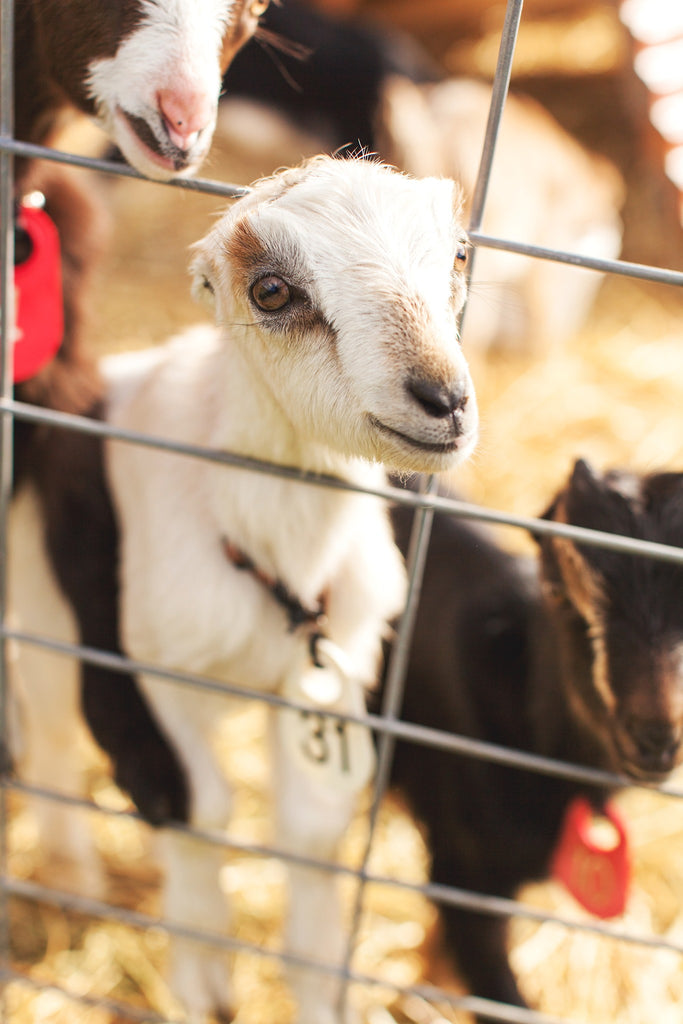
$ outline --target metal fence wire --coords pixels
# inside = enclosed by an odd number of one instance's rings
[[[646,934],[634,934],[620,926],[587,919],[574,920],[547,913],[520,902],[433,884],[413,884],[378,875],[370,869],[370,855],[376,834],[379,807],[388,785],[394,743],[401,739],[512,766],[595,784],[624,785],[624,780],[601,772],[499,747],[458,735],[412,725],[400,720],[401,696],[433,515],[461,516],[543,533],[549,533],[683,563],[683,550],[517,516],[440,496],[428,489],[419,494],[388,487],[370,493],[416,509],[409,563],[410,582],[408,602],[392,649],[383,712],[351,719],[368,725],[379,738],[379,762],[368,815],[368,831],[358,868],[303,859],[277,849],[178,826],[210,843],[253,855],[292,860],[354,880],[356,891],[345,961],[334,969],[303,962],[312,970],[337,973],[348,983],[396,993],[452,1009],[485,1010],[492,1019],[523,1024],[550,1024],[555,1018],[525,1009],[494,1004],[427,985],[400,985],[355,969],[354,956],[368,886],[391,887],[416,893],[434,901],[497,915],[555,922],[563,927],[682,955],[683,944]],[[0,74],[0,327],[2,338],[2,398],[0,402],[0,641],[3,655],[0,688],[3,741],[7,740],[6,644],[10,641],[30,644],[117,670],[155,674],[175,686],[195,686],[199,700],[206,689],[278,706],[289,703],[280,697],[217,684],[203,677],[169,671],[97,650],[58,643],[11,627],[8,615],[5,580],[8,506],[11,492],[13,422],[18,419],[111,437],[260,472],[295,475],[305,487],[321,480],[232,454],[172,443],[165,439],[112,429],[105,424],[19,403],[12,398],[11,343],[13,316],[13,255],[12,208],[13,157],[21,155],[63,162],[117,175],[138,176],[130,168],[100,160],[80,157],[19,142],[12,137],[12,50],[13,6],[11,0],[0,0],[2,43]],[[161,929],[233,951],[239,950],[283,963],[302,960],[254,943],[179,927],[148,913],[126,909],[12,876],[8,867],[8,800],[18,793],[113,817],[137,819],[129,810],[105,810],[97,804],[23,784],[3,764],[0,799],[0,976],[5,992],[10,981],[37,992],[56,992],[76,1005],[110,1011],[116,1019],[155,1021],[168,1020],[168,1016],[64,987],[15,965],[11,954],[10,903],[16,898],[140,929]],[[508,88],[523,0],[509,0],[501,39],[490,110],[468,231],[475,245],[676,286],[683,286],[683,273],[615,260],[602,260],[527,245],[523,239],[502,239],[483,234],[481,227],[496,142]],[[228,196],[242,193],[242,188],[204,179],[171,183],[175,187]],[[683,794],[673,783],[658,787],[663,794],[680,799]],[[2,999],[2,1021],[11,1020],[7,998]]]

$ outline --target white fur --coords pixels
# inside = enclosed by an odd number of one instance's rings
[[[80,712],[79,666],[75,660],[29,645],[12,645],[10,664],[12,724],[10,739],[14,759],[20,765],[23,781],[62,793],[79,795],[85,792],[85,766],[79,738],[83,728]],[[36,634],[71,643],[78,642],[77,626],[70,609],[64,601],[51,567],[43,537],[43,528],[39,502],[32,487],[23,487],[10,505],[8,557],[8,579],[12,602],[12,619],[21,626],[29,626]],[[50,801],[36,800],[33,807],[40,827],[43,877],[71,891],[95,895],[101,887],[101,870],[92,847],[85,813]]]
[[[232,54],[228,37],[238,39],[240,44],[252,35],[264,4],[259,0],[142,0],[144,16],[141,26],[124,39],[113,56],[92,61],[89,70],[89,88],[96,105],[99,119],[132,165],[150,177],[161,179],[194,173],[206,154],[213,136],[223,68]],[[178,141],[163,114],[159,96],[167,91],[182,99],[185,104],[203,112],[183,146],[187,148],[186,163],[181,167],[174,166],[172,144]],[[153,152],[133,129],[125,117],[126,113],[144,119],[165,153]]]
[[[228,212],[196,249],[194,268],[197,291],[213,290],[218,328],[198,327],[158,350],[105,359],[109,423],[180,440],[238,452],[372,486],[384,482],[381,461],[407,471],[449,469],[471,452],[477,429],[476,403],[454,324],[464,298],[458,189],[450,181],[416,181],[369,162],[320,159],[261,183]],[[225,536],[310,607],[326,595],[326,633],[353,667],[341,710],[362,706],[363,689],[376,679],[381,640],[404,601],[405,575],[382,501],[365,495],[323,488],[113,441],[107,444],[107,468],[120,523],[123,642],[128,655],[273,693],[287,692],[311,666],[308,650],[309,628],[291,630],[286,615],[262,582],[227,561],[220,542]],[[223,829],[230,814],[230,792],[211,751],[211,733],[232,702],[146,677],[139,681],[188,776],[193,825]],[[314,777],[283,746],[282,712],[271,713],[278,845],[295,852],[333,861],[354,809],[356,792]],[[227,915],[217,884],[221,852],[165,829],[162,843],[166,868],[165,913],[170,921],[221,931]],[[344,946],[333,876],[294,868],[291,873],[291,907],[286,949],[324,963],[338,963]],[[182,940],[174,943],[172,977],[193,1021],[203,1021],[212,1010],[229,1010],[231,994],[222,955]],[[323,1024],[337,1019],[338,982],[302,969],[291,973],[301,1024]],[[249,298],[254,280],[275,272],[301,291],[300,305],[276,315],[260,311]],[[416,377],[463,391],[468,399],[461,416],[435,417],[414,398],[407,385]],[[250,257],[230,245],[246,222],[261,248]]]

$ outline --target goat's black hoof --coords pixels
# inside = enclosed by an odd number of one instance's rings
[[[132,771],[129,784],[126,771],[119,771],[116,778],[117,784],[128,793],[138,811],[147,823],[154,827],[158,828],[173,822],[187,823],[189,815],[188,798],[183,775],[170,770],[156,777],[154,773],[146,775],[142,772]]]
[[[148,824],[157,828],[169,824],[174,818],[172,811],[172,802],[164,795],[145,794],[144,796],[138,794],[134,801],[138,810]]]
[[[213,1014],[216,1024],[231,1024],[234,1019],[235,1015],[231,1010],[222,1008],[223,1009],[216,1009]]]

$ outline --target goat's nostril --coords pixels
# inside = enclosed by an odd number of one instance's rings
[[[656,760],[663,765],[674,761],[680,742],[680,737],[678,733],[669,723],[647,722],[642,722],[631,728],[632,738],[640,757],[646,760]]]
[[[461,384],[450,386],[416,377],[407,384],[408,392],[420,405],[429,416],[436,418],[445,418],[465,409],[468,398],[465,388]]]
[[[169,89],[160,89],[157,95],[158,107],[172,142],[180,149],[188,149],[194,142],[200,132],[210,124],[213,114],[213,104],[210,95],[188,89]]]

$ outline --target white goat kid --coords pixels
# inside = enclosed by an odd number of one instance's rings
[[[457,339],[456,318],[465,297],[466,237],[459,218],[461,191],[451,180],[414,180],[371,161],[319,158],[263,181],[233,206],[195,250],[195,290],[213,304],[218,328],[195,328],[162,348],[103,361],[109,390],[108,420],[114,425],[332,475],[350,483],[373,486],[384,481],[382,462],[405,472],[452,469],[473,450],[478,418],[470,376]],[[404,572],[382,502],[370,496],[232,468],[117,442],[107,442],[108,474],[121,528],[121,605],[124,650],[137,659],[296,698],[314,712],[273,711],[271,719],[278,848],[332,861],[373,763],[371,738],[361,726],[338,727],[319,712],[356,713],[364,709],[363,690],[376,679],[381,641],[404,599]],[[223,829],[230,814],[230,792],[209,743],[227,700],[145,676],[139,681],[187,774],[192,825]],[[216,933],[225,928],[224,900],[218,890],[221,849],[163,829],[166,883],[164,912],[170,921]],[[292,866],[287,950],[310,961],[333,966],[341,961],[344,937],[331,873]],[[223,955],[178,938],[173,943],[172,981],[194,1022],[231,1007]],[[339,982],[333,976],[299,968],[290,974],[302,1024],[321,1024],[338,1019]],[[312,645],[322,668],[312,662],[311,638],[322,629],[326,638]],[[329,651],[344,662],[344,671],[335,669]]]

